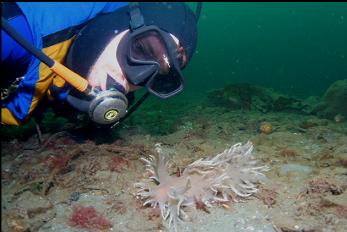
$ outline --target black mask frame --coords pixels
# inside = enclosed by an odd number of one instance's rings
[[[130,32],[127,39],[127,64],[124,69],[127,78],[132,84],[137,85],[145,86],[149,92],[158,97],[163,99],[171,97],[181,92],[183,89],[184,84],[183,77],[177,57],[177,51],[176,53],[177,46],[170,34],[153,25],[148,26],[144,25]],[[154,33],[160,40],[165,49],[167,56],[167,60],[170,66],[167,74],[161,75],[159,72],[160,66],[158,62],[154,60],[141,60],[136,58],[131,47],[139,37],[147,33]]]
[[[129,5],[130,10],[129,12],[131,20],[130,21],[130,27],[133,31],[134,30],[142,26],[144,26],[144,19],[139,8],[139,4],[136,2],[130,2]],[[148,97],[151,93],[148,91],[130,108],[127,114],[116,123],[110,127],[113,128],[117,126],[123,121],[131,115]],[[195,14],[197,21],[199,20],[201,13],[202,6],[202,2],[198,2],[197,5],[196,9]]]

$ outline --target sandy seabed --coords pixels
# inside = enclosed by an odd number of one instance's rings
[[[226,231],[313,232],[347,231],[347,122],[337,122],[312,116],[292,113],[262,113],[255,111],[230,111],[216,107],[203,108],[196,106],[189,114],[181,116],[184,123],[178,124],[174,132],[166,135],[152,135],[134,127],[122,128],[119,134],[112,142],[97,144],[93,139],[78,141],[71,134],[64,132],[43,135],[43,143],[39,145],[35,134],[26,141],[16,141],[2,142],[2,167],[1,183],[2,191],[1,205],[2,231],[168,231],[157,210],[143,206],[143,202],[136,198],[134,184],[146,176],[145,165],[139,158],[153,154],[156,143],[161,143],[163,148],[170,154],[173,164],[171,172],[175,176],[189,164],[198,159],[217,154],[236,143],[251,141],[254,145],[253,153],[259,163],[270,166],[270,171],[266,172],[267,180],[259,186],[259,191],[243,202],[220,204],[206,210],[195,209],[188,213],[191,220],[179,225],[179,231]],[[102,227],[90,224],[79,224],[71,218],[76,207],[93,207],[100,216],[108,220],[109,224]],[[267,134],[261,132],[260,125],[265,121],[271,123],[271,131]]]

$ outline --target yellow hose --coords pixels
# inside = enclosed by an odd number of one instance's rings
[[[78,74],[69,69],[63,65],[56,61],[53,62],[55,62],[53,66],[50,69],[65,80],[67,82],[79,91],[84,92],[87,90],[88,86],[88,81],[82,77]]]

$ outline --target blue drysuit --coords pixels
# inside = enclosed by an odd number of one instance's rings
[[[20,2],[16,3],[1,3],[4,4],[15,4],[10,7],[17,8],[17,13],[7,17],[8,23],[15,27],[17,31],[34,44],[35,47],[44,51],[45,53],[58,61],[63,62],[68,49],[72,42],[75,35],[88,21],[101,14],[111,12],[127,5],[127,3],[121,2]],[[2,63],[9,68],[13,67],[12,76],[4,78],[12,78],[11,83],[18,75],[23,75],[24,79],[20,81],[17,89],[14,94],[2,101],[1,118],[1,123],[7,125],[19,125],[26,121],[30,116],[35,108],[47,93],[54,83],[53,78],[46,67],[37,59],[32,56],[11,38],[7,33],[2,30]],[[57,80],[57,86],[63,89],[68,87],[67,84]],[[63,100],[66,95],[66,92],[59,97]],[[4,15],[9,12],[2,12]],[[62,36],[67,38],[60,39]],[[3,8],[9,9],[3,6]]]

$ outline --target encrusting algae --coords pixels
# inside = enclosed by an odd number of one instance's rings
[[[138,190],[136,196],[145,201],[143,205],[149,205],[152,207],[159,207],[163,219],[168,222],[168,226],[176,231],[178,222],[189,219],[187,212],[188,207],[195,206],[197,200],[208,207],[212,207],[212,204],[232,201],[237,202],[242,198],[246,198],[258,191],[257,184],[266,176],[262,173],[270,169],[266,166],[257,166],[256,161],[252,155],[253,145],[250,141],[244,144],[237,143],[216,156],[197,160],[186,167],[182,174],[179,177],[175,175],[170,176],[168,171],[169,165],[168,156],[163,150],[159,144],[156,144],[156,155],[151,155],[149,159],[141,158],[146,164],[147,170],[151,174],[150,178],[134,185]]]

